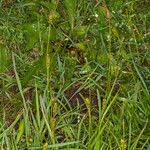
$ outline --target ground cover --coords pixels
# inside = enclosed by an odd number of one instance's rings
[[[149,26],[150,22],[149,1],[145,0],[141,1],[137,0],[119,0],[115,1],[109,0],[53,0],[35,1],[27,0],[1,0],[0,3],[0,143],[1,149],[68,149],[86,149],[90,150],[109,149],[133,150],[138,149],[150,149],[149,141],[150,97],[149,93],[150,85],[150,44],[150,30]]]

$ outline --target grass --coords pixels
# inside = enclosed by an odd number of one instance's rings
[[[124,0],[112,1],[104,0],[100,1],[74,0],[71,1],[67,0],[61,1],[57,0],[33,1],[28,0],[20,1],[14,1],[10,0],[6,1],[1,0],[0,3],[0,145],[1,149],[10,149],[14,150],[21,149],[64,149],[73,150],[77,149],[81,150],[86,149],[92,150],[107,149],[133,150],[138,149],[145,150],[150,148],[149,120],[150,101],[149,88],[150,90],[149,61],[150,55],[149,19],[148,0],[141,1],[137,0]]]

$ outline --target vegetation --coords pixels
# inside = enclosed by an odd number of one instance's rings
[[[32,0],[0,0],[0,145],[2,150],[33,149],[66,149],[70,150],[85,149],[90,150],[108,149],[133,150],[138,149],[143,150],[150,149],[150,135],[149,130],[150,120],[150,72],[149,68],[150,62],[150,44],[150,30],[149,26],[150,20],[150,13],[148,9],[149,4],[149,0],[90,0]]]

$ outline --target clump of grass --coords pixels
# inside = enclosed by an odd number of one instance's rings
[[[140,9],[137,1],[125,1],[120,0],[115,2],[109,1],[89,1],[85,0],[79,1],[45,1],[29,1],[18,2],[14,1],[1,1],[0,6],[0,92],[0,143],[1,149],[69,149],[119,149],[123,150],[128,149],[149,149],[149,111],[150,107],[149,82],[149,35],[147,5],[148,1],[141,3],[142,7]]]

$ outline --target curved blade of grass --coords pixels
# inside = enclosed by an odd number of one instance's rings
[[[19,113],[13,123],[5,130],[4,131],[1,135],[0,133],[0,140],[6,133],[7,135],[7,131],[8,133],[16,124],[22,115],[22,113]]]
[[[17,82],[17,83],[19,90],[20,93],[22,98],[24,107],[26,112],[28,112],[27,109],[27,107],[24,95],[23,94],[22,86],[20,80],[16,69],[16,65],[15,60],[14,53],[12,53],[12,58],[13,64],[15,75]]]
[[[42,99],[40,100],[41,102],[41,109],[43,116],[43,117],[45,121],[45,123],[47,127],[49,134],[53,144],[55,144],[54,134],[53,133],[49,123],[48,119],[46,115],[46,109],[42,101]]]
[[[58,144],[48,145],[48,148],[59,148],[57,147],[61,148],[59,147],[65,147],[71,145],[78,144],[80,142],[78,141],[74,141],[72,142],[60,143]],[[33,149],[31,150],[36,149],[41,149],[41,147],[30,147],[30,149]]]
[[[131,147],[131,150],[135,150],[137,146],[138,142],[140,139],[140,138],[147,126],[148,120],[147,120],[145,125],[143,129],[141,131],[139,135],[136,140]]]
[[[18,143],[19,142],[21,138],[24,133],[25,124],[24,123],[24,119],[22,119],[19,125],[19,127],[16,139],[16,143]]]
[[[134,67],[143,85],[145,89],[147,94],[149,95],[149,91],[146,84],[144,80],[137,67],[135,64],[134,60],[132,60]]]

